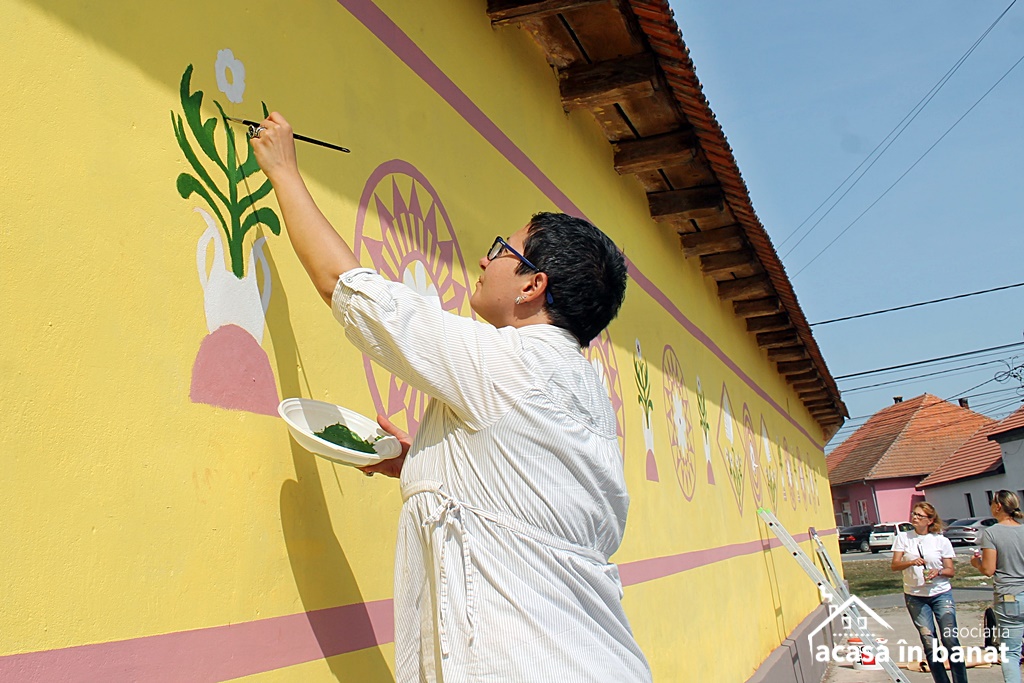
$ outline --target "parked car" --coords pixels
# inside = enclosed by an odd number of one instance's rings
[[[895,540],[897,531],[908,531],[914,528],[909,522],[891,522],[887,523],[876,524],[870,534],[869,539],[869,546],[872,553],[876,553],[886,550],[890,550]]]
[[[870,548],[869,543],[869,537],[873,528],[872,524],[841,527],[838,532],[840,552],[855,551],[867,552]]]
[[[952,545],[978,545],[983,529],[994,524],[998,521],[991,517],[973,517],[957,520],[953,523],[943,532],[947,539],[949,539]]]

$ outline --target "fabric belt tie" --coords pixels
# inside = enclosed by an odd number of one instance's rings
[[[595,550],[578,545],[542,529],[506,514],[499,514],[461,502],[446,492],[441,482],[426,480],[402,487],[403,502],[420,493],[429,492],[441,497],[441,502],[422,523],[422,527],[443,526],[446,533],[440,549],[439,603],[439,621],[438,632],[442,656],[449,656],[450,646],[446,626],[449,611],[448,576],[446,557],[448,533],[455,535],[461,544],[466,590],[466,616],[471,644],[475,633],[476,607],[474,580],[475,572],[472,560],[471,536],[466,529],[465,523],[466,513],[471,513],[478,518],[505,528],[519,535],[530,538],[552,548],[574,553],[599,564],[608,564],[607,556]]]

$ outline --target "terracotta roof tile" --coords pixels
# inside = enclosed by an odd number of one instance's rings
[[[1001,449],[998,443],[989,439],[992,435],[1001,433],[1024,426],[1024,406],[1002,420],[985,425],[944,461],[937,469],[918,484],[918,488],[933,486],[997,471],[1002,462]]]
[[[835,485],[859,481],[925,475],[933,471],[981,427],[993,423],[990,418],[951,404],[933,395],[924,394],[918,397],[892,405],[876,413],[828,456],[827,463],[831,484]]]
[[[990,432],[990,436],[1001,434],[1020,428],[1024,428],[1024,405],[999,422],[997,428]]]

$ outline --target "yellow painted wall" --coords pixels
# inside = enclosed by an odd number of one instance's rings
[[[675,238],[650,220],[643,188],[612,170],[610,146],[588,113],[561,111],[555,78],[526,31],[490,28],[483,0],[346,2],[80,3],[69,0],[9,0],[0,6],[2,188],[0,196],[0,318],[5,351],[0,357],[0,385],[6,408],[0,433],[4,608],[0,613],[0,672],[13,655],[38,652],[42,667],[72,646],[129,641],[391,598],[393,541],[400,498],[396,484],[320,460],[293,444],[280,418],[191,401],[193,366],[208,330],[195,254],[204,228],[201,198],[181,199],[174,179],[191,168],[175,140],[169,112],[182,113],[178,89],[185,67],[194,65],[191,86],[204,92],[203,118],[215,116],[214,99],[233,117],[259,118],[261,100],[288,116],[297,131],[350,146],[351,156],[301,145],[299,161],[318,204],[342,235],[352,240],[365,182],[380,165],[398,158],[414,167],[444,204],[461,251],[465,276],[475,282],[478,258],[497,234],[512,234],[536,211],[558,209],[555,203],[353,13],[352,6],[387,17],[590,219],[619,242],[634,266],[805,429],[813,441],[758,395],[634,281],[610,334],[620,380],[626,471],[633,502],[625,543],[613,559],[622,565],[769,538],[756,517],[754,474],[764,500],[793,533],[834,526],[819,429],[696,265],[682,258]],[[754,552],[627,587],[624,601],[634,629],[658,679],[743,681],[818,602],[813,585],[783,550]],[[364,366],[309,283],[285,239],[261,228],[245,236],[244,255],[262,235],[272,290],[261,345],[277,397],[306,396],[374,412]],[[392,646],[384,645],[252,675],[257,680],[391,680]],[[758,439],[762,418],[770,435],[773,467],[762,453],[757,471],[745,463],[739,499],[734,495],[719,438],[723,383],[729,392],[739,433],[746,404]],[[665,345],[673,347],[683,374],[694,471],[689,491],[677,479],[662,358]],[[649,481],[635,372],[638,339],[649,370],[653,451],[660,481]],[[217,85],[215,60],[227,48],[246,67],[242,103],[231,103]],[[708,483],[695,393],[698,375],[706,395],[714,485]],[[764,477],[782,462],[796,475],[772,500]],[[380,230],[372,204],[365,231]],[[412,181],[395,175],[406,198]],[[218,268],[210,248],[205,267]],[[825,539],[837,557],[834,534]]]

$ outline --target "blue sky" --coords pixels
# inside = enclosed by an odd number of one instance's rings
[[[1019,65],[883,198],[812,264],[811,259],[875,200],[1024,55],[1024,2],[1016,3],[914,121],[829,215],[789,254],[796,241],[821,215],[821,210],[788,242],[781,244],[918,103],[1009,5],[1011,0],[916,0],[911,2],[795,0],[673,0],[672,5],[708,99],[732,147],[757,212],[779,251],[808,320],[812,322],[1024,281],[1024,140],[1024,62]],[[1024,291],[1023,287],[952,302],[813,328],[833,376],[1024,341]],[[927,392],[947,398],[992,378],[1002,365],[997,364],[860,391],[847,391],[863,385],[998,359],[1024,360],[1024,348],[896,373],[839,381],[851,417],[866,416],[892,403],[893,395],[908,398]],[[990,382],[970,393],[971,406],[997,418],[1017,408],[1012,383]],[[832,447],[852,430],[848,427],[831,443]]]

